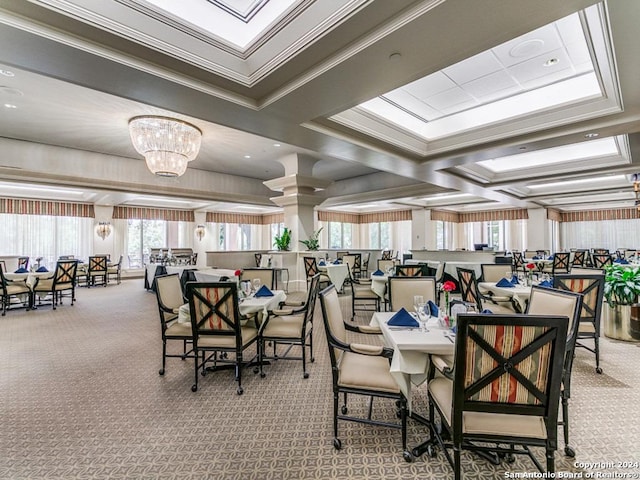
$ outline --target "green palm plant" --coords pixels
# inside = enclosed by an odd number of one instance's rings
[[[284,251],[289,250],[291,239],[291,231],[285,226],[281,234],[274,237],[274,245],[278,251]]]
[[[313,232],[307,240],[299,240],[300,243],[304,244],[309,251],[317,251],[319,248],[319,235],[323,227],[321,227],[321,228]]]

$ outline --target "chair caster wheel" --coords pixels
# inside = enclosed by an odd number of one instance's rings
[[[266,376],[266,375],[263,371],[261,374],[260,372],[260,377],[263,378],[267,377]]]
[[[205,377],[203,376],[206,376],[206,370],[202,370],[201,375],[201,376]]]
[[[602,368],[598,367],[596,369],[596,373],[600,374],[604,373],[603,372]]]
[[[304,379],[308,379],[309,377],[309,373],[305,372],[303,375],[303,377]]]
[[[254,367],[253,372],[255,374],[259,373],[259,369],[258,367]]]
[[[312,363],[314,363],[315,359],[313,358],[311,358],[310,361]]]
[[[412,453],[407,450],[406,449],[403,453],[403,457],[406,462],[408,463],[412,463],[414,460]]]
[[[158,373],[159,373],[160,376],[163,376],[165,372],[165,370],[164,369],[160,369]]]
[[[575,457],[575,451],[572,447],[568,446],[565,446],[564,451],[566,456],[573,458]]]
[[[336,438],[334,438],[333,443],[334,448],[337,450],[341,450],[342,446],[340,439]]]
[[[237,389],[237,393],[238,395],[242,395],[243,393],[243,389],[242,387],[238,387]]]
[[[191,388],[192,392],[196,392],[197,390],[197,385],[193,384]]]
[[[514,464],[516,459],[514,454],[512,453],[507,453],[504,458],[506,462],[512,464],[513,462]]]
[[[341,409],[341,413],[344,415],[346,415],[348,413],[348,409],[346,405],[343,405]]]
[[[437,456],[437,451],[434,445],[429,445],[427,449],[427,455],[431,458],[436,458]]]

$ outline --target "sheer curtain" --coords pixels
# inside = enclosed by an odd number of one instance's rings
[[[53,267],[60,255],[73,255],[77,258],[86,260],[92,253],[93,243],[93,218],[31,215],[0,214],[0,255],[22,255],[31,257],[30,265],[34,263],[37,258],[42,257],[41,265]]]
[[[560,244],[565,248],[576,248],[580,249],[595,248],[607,248],[611,251],[621,248],[627,248],[634,249],[640,247],[640,219],[626,219],[624,220],[587,221],[583,222],[564,222],[560,223]]]

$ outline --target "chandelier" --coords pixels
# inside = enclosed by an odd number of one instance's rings
[[[132,118],[129,122],[130,135],[134,148],[145,157],[146,163],[150,171],[156,175],[167,177],[175,177],[183,175],[186,170],[188,162],[195,159],[200,149],[202,132],[196,127],[184,121],[160,116],[139,116]]]
[[[99,222],[99,224],[96,230],[97,235],[103,240],[111,234],[111,227],[109,222]]]

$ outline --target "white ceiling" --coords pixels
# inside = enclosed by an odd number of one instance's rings
[[[461,0],[334,1],[262,2],[127,0],[108,1],[84,0],[0,1],[0,69],[14,74],[0,77],[0,153],[0,187],[3,196],[52,197],[106,204],[130,204],[208,210],[240,211],[239,202],[252,204],[247,211],[259,213],[278,210],[268,198],[277,196],[261,183],[285,175],[281,160],[295,153],[316,160],[312,175],[330,182],[322,208],[360,212],[397,208],[448,208],[452,210],[547,206],[563,210],[633,206],[634,195],[624,174],[637,171],[640,94],[635,87],[640,70],[635,54],[640,7],[636,2],[553,1],[487,0],[483,6]],[[144,162],[129,143],[128,119],[143,114],[176,116],[198,126],[204,132],[201,152],[184,177],[172,183],[162,183],[141,169]],[[220,22],[210,23],[214,10],[226,26],[239,22],[254,29],[241,40],[234,40]],[[105,158],[117,159],[118,165],[131,165],[131,178],[106,172]],[[79,160],[64,171],[65,152],[79,152]],[[184,7],[194,16],[184,19]]]

